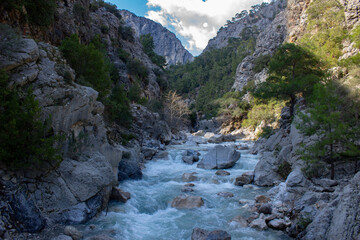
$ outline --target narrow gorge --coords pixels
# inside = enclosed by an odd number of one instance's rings
[[[360,238],[360,146],[359,97],[360,75],[360,2],[356,0],[275,0],[254,5],[248,11],[242,9],[221,28],[199,56],[194,57],[174,34],[160,24],[126,10],[121,6],[99,0],[1,0],[0,8],[0,239],[58,240],[173,239],[254,239],[355,240]]]

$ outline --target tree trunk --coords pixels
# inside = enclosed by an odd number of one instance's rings
[[[294,110],[296,101],[296,97],[295,96],[291,96],[290,99],[290,116],[292,117],[294,114]]]
[[[334,180],[335,172],[335,165],[333,161],[331,163],[331,179]]]

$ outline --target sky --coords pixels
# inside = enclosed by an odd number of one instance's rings
[[[134,13],[138,16],[143,16],[161,24],[174,33],[181,41],[187,50],[189,50],[195,56],[199,55],[206,46],[209,40],[216,36],[218,29],[234,16],[244,10],[249,10],[254,5],[262,3],[264,0],[107,0],[111,3],[116,4],[119,9],[125,9]],[[265,0],[266,3],[270,0]]]

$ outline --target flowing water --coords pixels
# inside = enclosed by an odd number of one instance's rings
[[[131,193],[131,199],[126,203],[110,203],[108,211],[89,223],[96,226],[92,234],[90,229],[86,232],[88,236],[101,234],[108,235],[116,239],[135,240],[170,240],[191,239],[192,230],[197,227],[209,230],[221,229],[227,231],[235,239],[288,239],[286,235],[279,231],[266,230],[260,231],[250,228],[242,227],[236,222],[229,222],[233,217],[240,215],[247,217],[250,213],[248,206],[239,204],[239,200],[254,200],[255,196],[264,193],[269,189],[254,186],[242,187],[234,186],[234,179],[245,171],[253,170],[258,160],[256,155],[252,155],[246,150],[241,151],[241,158],[233,168],[226,170],[232,174],[228,176],[219,176],[215,175],[216,170],[208,170],[197,168],[196,164],[190,165],[184,163],[181,158],[183,152],[189,149],[198,150],[203,156],[208,149],[214,147],[214,144],[196,145],[176,145],[168,147],[169,159],[158,159],[148,162],[143,172],[143,180],[130,180],[120,183],[119,187],[123,190]],[[200,196],[204,199],[205,205],[201,208],[186,210],[178,210],[171,207],[171,201],[177,196],[182,195],[181,189],[185,184],[181,179],[183,173],[197,172],[198,180],[193,182],[195,186],[193,192],[186,194]],[[230,192],[235,195],[231,199],[218,196],[218,192]]]

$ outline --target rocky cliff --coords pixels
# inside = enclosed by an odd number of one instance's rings
[[[144,159],[144,152],[150,148],[155,153],[172,139],[171,130],[158,114],[153,113],[143,106],[133,105],[134,126],[125,129],[104,119],[104,105],[98,101],[98,92],[91,88],[77,84],[75,71],[67,63],[57,46],[64,38],[77,33],[82,43],[88,43],[98,34],[106,47],[106,53],[119,74],[118,82],[129,86],[133,80],[129,75],[125,62],[119,56],[118,52],[120,47],[132,57],[139,59],[149,70],[148,83],[143,83],[141,90],[142,94],[150,99],[157,99],[162,95],[158,81],[159,77],[153,73],[161,71],[142,50],[141,42],[136,37],[131,41],[120,37],[119,29],[122,25],[119,15],[103,7],[90,8],[90,1],[59,1],[56,6],[54,21],[49,27],[40,27],[29,23],[19,9],[5,9],[0,4],[0,23],[9,25],[23,34],[14,44],[10,41],[15,40],[0,34],[8,50],[0,52],[0,69],[4,69],[9,77],[9,88],[17,88],[21,93],[32,87],[35,98],[39,103],[43,119],[50,117],[52,133],[62,135],[62,160],[59,166],[47,166],[47,170],[37,169],[30,171],[12,171],[2,164],[0,172],[0,206],[1,210],[0,225],[0,238],[15,239],[14,229],[20,232],[38,232],[46,226],[57,224],[70,224],[83,223],[93,217],[107,205],[112,188],[117,185],[119,162],[130,161],[139,169]],[[124,133],[135,137],[126,148],[122,146]],[[77,11],[83,12],[80,16]]]
[[[159,24],[149,19],[143,17],[139,17],[132,13],[126,10],[122,10],[121,13],[126,24],[127,25],[132,27],[135,31],[136,36],[139,37],[146,34],[151,34],[154,40],[155,49],[155,53],[161,56],[165,57],[168,65],[174,65],[179,63],[184,64],[193,60],[193,56],[184,48],[179,39],[171,32]]]

